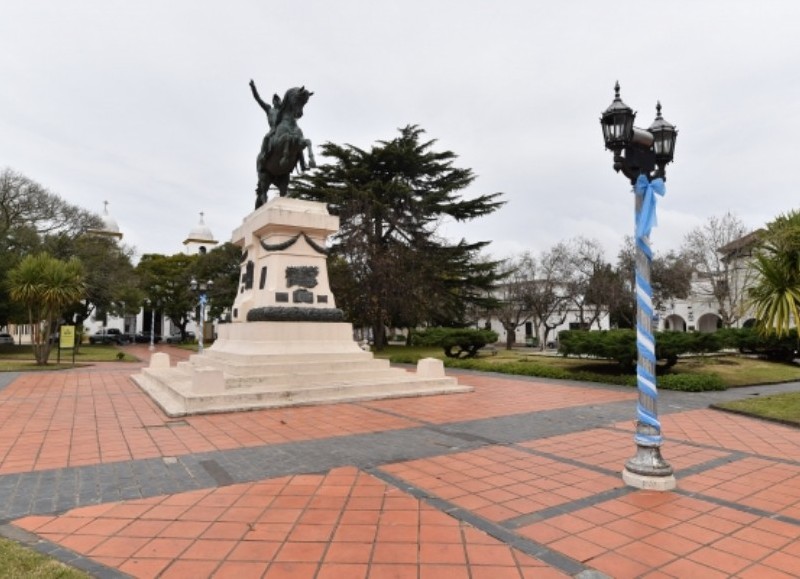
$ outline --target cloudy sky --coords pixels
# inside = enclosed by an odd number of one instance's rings
[[[316,146],[327,141],[368,147],[377,140],[394,138],[399,127],[416,123],[479,176],[464,196],[503,191],[508,204],[492,216],[465,225],[443,224],[448,236],[492,241],[491,254],[501,258],[529,249],[536,253],[579,234],[600,241],[613,261],[623,236],[633,229],[633,198],[625,179],[611,170],[611,154],[604,150],[598,118],[613,99],[613,84],[619,79],[623,100],[638,112],[636,126],[649,127],[660,99],[664,117],[679,127],[675,161],[668,169],[667,194],[658,207],[659,224],[652,236],[656,250],[677,249],[686,233],[712,216],[733,211],[752,229],[800,204],[800,188],[791,175],[800,160],[800,3],[795,0],[549,1],[537,0],[286,0],[124,0],[2,0],[0,11],[0,165],[21,172],[75,204],[102,213],[104,199],[129,243],[140,253],[175,253],[203,210],[214,235],[223,242],[254,206],[255,159],[268,124],[247,87],[253,77],[264,98],[302,84],[314,92],[300,126]]]

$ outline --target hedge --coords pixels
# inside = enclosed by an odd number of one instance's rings
[[[449,359],[444,362],[446,367],[514,375],[518,375],[598,383],[636,387],[636,377],[632,375],[610,375],[584,371],[572,371],[527,361],[505,362],[491,362],[479,359],[461,360]],[[726,390],[726,386],[721,378],[715,374],[671,374],[657,377],[657,385],[658,389],[692,392]]]
[[[632,372],[635,367],[637,358],[636,331],[628,329],[599,331],[572,330],[560,332],[559,337],[559,351],[562,355],[587,356],[616,360],[622,371]],[[724,342],[717,333],[681,332],[656,332],[655,337],[655,353],[657,361],[661,361],[664,368],[668,368],[676,364],[681,354],[700,354],[716,352],[724,347]]]
[[[412,331],[411,342],[413,346],[437,346],[442,348],[447,358],[474,358],[480,349],[489,344],[496,342],[499,336],[495,331],[464,328],[448,328],[439,327]]]
[[[786,336],[780,337],[774,334],[766,335],[752,328],[743,328],[739,329],[727,328],[716,332],[724,347],[738,349],[741,353],[754,354],[773,361],[789,361],[798,356],[798,350],[799,346],[797,329],[791,329]]]

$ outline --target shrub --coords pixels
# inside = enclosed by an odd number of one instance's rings
[[[576,330],[564,331],[559,334],[560,347],[559,352],[563,355],[591,356],[616,360],[623,372],[633,372],[637,357],[636,330],[623,330],[595,331]],[[663,362],[663,367],[668,368],[675,365],[682,354],[701,354],[719,351],[723,346],[723,340],[716,333],[682,332],[657,332],[655,335],[656,359]]]
[[[585,371],[575,371],[544,365],[529,361],[521,361],[501,363],[477,359],[461,360],[449,359],[444,361],[447,367],[471,370],[556,379],[598,383],[632,387],[636,387],[636,377],[631,375],[611,375]],[[692,392],[725,390],[727,388],[721,378],[715,374],[679,374],[673,375],[658,376],[657,385],[659,389]]]
[[[776,361],[790,361],[798,355],[798,334],[796,329],[791,329],[786,336],[780,337],[775,334],[764,335],[752,328],[727,328],[717,332],[725,347],[738,349],[742,353],[754,354],[766,359]]]
[[[665,361],[665,368],[673,367],[677,362],[679,355],[688,353],[703,354],[717,352],[723,347],[722,342],[716,333],[705,333],[693,332],[689,333],[679,332],[657,332],[656,337],[656,359]]]
[[[450,358],[470,358],[475,357],[480,349],[488,344],[496,342],[498,338],[497,332],[489,330],[482,330],[466,328],[443,328],[439,327],[416,331],[412,332],[412,345],[419,346],[435,346],[442,347],[446,356]]]
[[[389,359],[391,363],[400,364],[417,364],[420,359],[424,356],[417,351],[407,351],[397,352],[393,351]]]
[[[726,390],[727,387],[722,379],[716,374],[679,374],[671,375],[670,374],[657,377],[657,388],[665,390],[671,390],[689,392],[716,391]]]
[[[601,331],[572,330],[559,333],[559,352],[563,355],[591,356],[616,360],[620,367],[621,371],[630,372],[634,369],[637,355],[635,330],[617,330]]]

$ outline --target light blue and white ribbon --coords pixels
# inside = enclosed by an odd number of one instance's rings
[[[652,260],[652,251],[649,245],[649,237],[652,227],[656,225],[656,194],[662,196],[666,193],[663,180],[659,178],[649,181],[645,175],[640,175],[635,184],[634,189],[635,194],[643,197],[639,210],[636,215],[636,243],[645,255],[648,271]],[[637,348],[641,357],[650,363],[649,367],[655,369],[656,364],[655,347],[655,337],[650,330],[654,313],[652,297],[652,287],[646,280],[638,262],[635,280],[635,287],[638,311],[642,313],[637,318]],[[637,417],[639,422],[649,426],[657,433],[649,435],[637,432],[635,438],[637,444],[645,446],[660,446],[662,441],[660,422],[655,413],[643,405],[640,400],[637,406]],[[658,395],[655,376],[640,360],[637,364],[637,386],[640,393],[652,400],[652,408],[655,408]],[[646,327],[643,320],[649,321]]]
[[[635,194],[643,197],[640,211],[636,215],[636,240],[637,244],[644,251],[648,258],[648,260],[652,260],[652,253],[647,240],[653,227],[657,224],[656,211],[656,195],[665,196],[665,185],[663,179],[657,178],[651,181],[644,175],[639,175],[634,187]]]

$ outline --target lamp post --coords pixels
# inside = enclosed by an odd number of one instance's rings
[[[203,345],[204,335],[205,309],[207,302],[207,296],[206,292],[213,287],[213,280],[198,283],[196,279],[193,276],[190,282],[190,287],[193,292],[199,293],[199,303],[200,307],[199,324],[198,353],[201,354],[204,352],[204,343]]]
[[[673,159],[677,129],[661,117],[661,104],[657,102],[655,122],[646,130],[633,126],[636,113],[621,101],[619,83],[615,83],[615,101],[603,112],[600,120],[606,148],[613,152],[613,170],[623,173],[633,186],[635,195],[635,226],[636,260],[635,291],[637,303],[637,377],[638,397],[635,442],[637,447],[635,456],[628,460],[623,471],[623,480],[630,486],[653,490],[672,490],[676,485],[672,467],[661,457],[662,434],[657,412],[657,397],[655,343],[653,331],[653,308],[651,278],[650,274],[652,257],[649,239],[650,232],[655,222],[656,195],[664,195],[665,168]]]
[[[154,342],[155,326],[155,311],[156,307],[154,302],[146,298],[144,303],[149,307],[151,307],[151,322],[150,341],[148,349],[152,352],[155,348]]]

